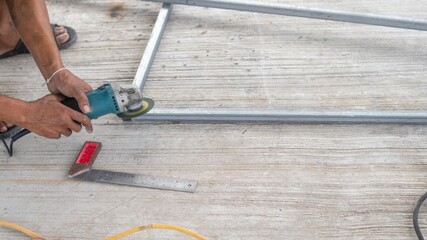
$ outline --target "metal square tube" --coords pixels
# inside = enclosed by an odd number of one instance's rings
[[[372,14],[355,13],[311,8],[291,6],[280,4],[269,4],[257,2],[253,2],[235,1],[231,0],[227,1],[213,0],[146,0],[144,1],[157,2],[194,6],[225,9],[252,12],[300,17],[307,18],[328,20],[361,24],[383,26],[397,28],[409,29],[427,31],[427,20],[421,19],[412,19],[397,17],[384,16]]]
[[[142,91],[149,74],[150,70],[156,54],[168,22],[173,8],[172,4],[164,3],[161,8],[158,15],[156,22],[153,28],[152,33],[149,40],[147,44],[142,58],[136,74],[134,79],[133,84],[139,87]]]
[[[427,112],[404,111],[400,110],[396,111],[377,111],[345,110],[341,111],[313,110],[285,110],[251,109],[188,109],[154,109],[150,112],[133,120],[138,121],[145,121],[152,122],[156,121],[173,122],[217,123],[230,122],[261,122],[284,123],[326,124],[418,124],[427,124]]]

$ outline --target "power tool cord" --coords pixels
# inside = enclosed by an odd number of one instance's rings
[[[140,231],[150,229],[165,229],[177,231],[183,233],[192,237],[198,240],[206,240],[208,239],[196,233],[182,227],[177,226],[168,224],[151,224],[149,225],[136,227],[123,232],[110,237],[108,237],[104,240],[116,240]]]
[[[13,152],[11,152],[9,145],[7,143],[4,138],[0,136],[0,138],[4,145],[8,153],[8,154],[10,157],[13,156]],[[11,144],[12,146],[13,149],[13,144]]]
[[[198,234],[187,229],[181,227],[168,224],[149,224],[151,225],[136,227],[128,230],[110,237],[109,237],[104,240],[116,240],[137,232],[148,229],[166,229],[178,231],[186,234],[193,237],[198,240],[205,240],[208,239]],[[413,223],[416,234],[419,240],[424,240],[424,238],[419,225],[419,213],[420,209],[424,202],[427,198],[427,191],[418,201],[415,208],[413,212]],[[41,240],[45,239],[38,234],[31,231],[14,223],[9,222],[5,221],[0,221],[0,226],[1,226],[19,231],[33,238],[33,239],[37,239]],[[4,143],[4,138],[1,138],[3,141]]]
[[[151,224],[149,225],[136,227],[110,237],[105,238],[105,240],[116,240],[137,232],[144,230],[151,229],[165,229],[177,231],[183,233],[192,237],[198,240],[206,240],[208,239],[198,234],[187,229],[182,227],[169,224]],[[48,240],[40,235],[17,224],[5,221],[0,221],[0,225],[7,228],[16,230],[27,235],[35,240]]]
[[[419,225],[419,212],[422,205],[427,198],[427,191],[418,201],[414,210],[413,215],[413,223],[415,231],[419,240],[424,240],[424,238]]]
[[[30,131],[26,129],[22,129],[22,130],[18,132],[12,136],[11,135],[11,139],[9,145],[7,143],[5,139],[1,136],[0,137],[0,138],[4,145],[10,157],[14,156],[13,155],[13,146],[14,142],[15,142],[22,137],[30,133]]]
[[[1,226],[18,231],[25,234],[26,235],[34,239],[38,239],[42,240],[43,238],[42,236],[23,227],[11,222],[4,221],[0,221],[0,226]]]

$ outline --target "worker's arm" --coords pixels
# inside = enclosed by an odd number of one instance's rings
[[[5,96],[0,96],[0,121],[11,123],[25,128],[39,135],[50,138],[58,138],[62,135],[67,136],[71,135],[72,131],[79,132],[82,127],[78,122],[86,126],[90,126],[90,120],[86,115],[72,110],[61,103],[62,97],[55,95],[48,95],[38,100],[29,102]]]
[[[12,19],[14,25],[31,54],[45,79],[49,78],[59,69],[64,67],[58,48],[51,29],[50,22],[46,6],[44,0],[6,0]],[[67,70],[57,72],[48,85],[49,92],[56,94],[60,93],[69,97],[76,98],[82,111],[86,113],[90,112],[89,102],[85,93],[93,89],[88,84]]]

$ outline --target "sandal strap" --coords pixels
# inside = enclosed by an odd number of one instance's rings
[[[18,54],[30,53],[29,52],[29,51],[22,40],[20,38],[16,46],[13,50],[7,52],[0,55],[0,59],[1,59],[17,55]]]
[[[24,43],[20,38],[14,50],[17,51],[15,52],[21,54],[28,53],[29,53],[29,51]]]

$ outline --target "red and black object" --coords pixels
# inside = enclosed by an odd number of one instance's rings
[[[79,154],[76,159],[76,160],[69,171],[68,176],[70,177],[74,177],[90,170],[96,158],[102,147],[102,142],[86,141],[81,149]]]

